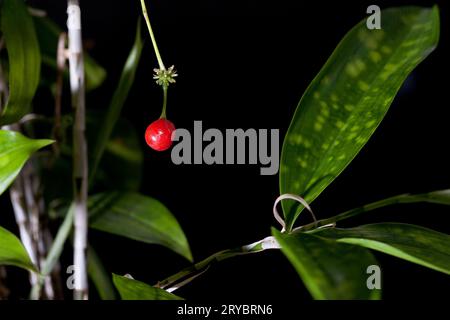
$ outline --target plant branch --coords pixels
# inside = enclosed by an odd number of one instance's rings
[[[233,249],[225,250],[218,252],[199,262],[162,281],[159,282],[154,286],[163,289],[169,292],[172,292],[183,286],[203,273],[214,263],[233,257],[243,255],[260,252],[270,249],[279,249],[279,246],[274,237],[270,236],[248,245],[243,246]]]
[[[151,39],[154,50],[158,61],[159,67],[162,70],[166,70],[158,48],[155,36],[151,25],[146,6],[145,1],[146,0],[141,0],[141,2],[142,12],[146,22],[147,26]]]
[[[53,239],[46,223],[45,206],[44,200],[42,196],[40,179],[36,172],[36,160],[32,158],[23,168],[19,178],[22,182],[25,204],[28,215],[30,232],[36,253],[39,269],[42,269],[47,253],[48,248],[52,245]],[[55,299],[55,297],[61,297],[60,283],[59,273],[56,272],[44,278],[45,298],[51,300]]]
[[[261,240],[246,246],[239,247],[235,249],[226,250],[218,252],[199,262],[157,283],[155,287],[161,288],[169,292],[172,292],[183,286],[205,272],[212,264],[232,257],[254,253],[262,252],[268,249],[279,249],[280,247],[275,238],[269,236]],[[292,233],[313,231],[319,228],[334,227],[336,222],[351,218],[359,214],[364,213],[387,206],[398,204],[404,204],[420,202],[426,202],[450,205],[450,190],[441,191],[414,195],[406,194],[402,194],[368,204],[358,208],[352,209],[327,219],[318,220],[318,221],[295,228]]]
[[[66,58],[66,50],[65,45],[67,37],[67,33],[61,33],[58,40],[57,53],[56,61],[57,61],[56,79],[55,100],[54,123],[53,132],[53,136],[56,142],[52,145],[55,152],[55,157],[57,157],[59,153],[59,145],[61,141],[62,136],[61,129],[61,110],[63,87],[63,83]]]
[[[168,85],[163,85],[163,105],[162,112],[160,116],[160,118],[166,118],[167,99],[168,97]]]
[[[38,260],[37,249],[33,241],[29,226],[29,220],[27,215],[23,189],[23,184],[21,176],[19,175],[12,185],[10,189],[10,198],[15,216],[15,219],[18,226],[21,240],[26,250],[29,255],[31,260],[34,265],[38,266]],[[33,287],[36,284],[38,279],[36,274],[30,271],[30,283]]]
[[[87,153],[87,145],[85,135],[85,82],[81,27],[81,18],[79,0],[68,0],[68,6],[67,10],[68,16],[68,37],[69,49],[68,51],[69,59],[70,82],[72,98],[72,103],[75,113],[75,121],[73,129],[73,137],[74,153],[73,160],[74,164],[73,169],[74,191],[74,226],[75,230],[74,235],[74,298],[78,300],[88,300],[87,259],[86,260],[87,247],[88,219],[87,208],[88,172]]]

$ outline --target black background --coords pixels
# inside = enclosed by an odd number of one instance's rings
[[[445,1],[300,1],[223,0],[194,1],[152,0],[147,3],[165,65],[175,64],[179,74],[177,82],[169,91],[168,117],[177,127],[192,128],[194,120],[202,120],[204,128],[279,128],[283,138],[302,93],[347,31],[366,16],[366,8],[373,3],[383,8],[400,5],[415,4],[429,6],[437,2],[441,10],[441,40],[438,49],[418,67],[408,79],[381,125],[362,151],[342,174],[313,204],[317,217],[324,218],[354,207],[400,193],[419,192],[450,188],[448,141],[450,134],[448,103],[449,10]],[[278,176],[259,176],[259,166],[240,166],[172,165],[169,152],[157,153],[145,146],[143,135],[146,126],[159,116],[161,108],[161,92],[152,78],[152,69],[157,65],[147,32],[144,28],[146,43],[136,80],[123,112],[142,134],[142,146],[145,150],[145,172],[141,191],[164,202],[177,218],[185,232],[197,261],[217,251],[253,242],[269,235],[271,226],[277,226],[271,214],[273,202],[278,194]],[[221,301],[244,300],[269,302],[291,296],[301,300],[310,298],[293,268],[280,252],[274,251],[251,256],[239,257],[217,264],[205,274],[177,292],[181,296],[196,301]],[[83,16],[83,34],[93,46],[89,53],[108,70],[108,78],[102,87],[88,96],[88,108],[106,108],[134,38],[136,21],[140,13],[139,0],[81,1]],[[92,231],[89,237],[109,271],[120,274],[129,273],[139,280],[152,284],[187,266],[188,262],[166,249]],[[383,270],[383,295],[385,299],[443,298],[442,292],[450,287],[449,276],[394,258],[376,253]],[[341,224],[347,226],[380,221],[395,221],[413,223],[450,234],[449,208],[430,204],[413,204],[386,208]],[[65,25],[66,2],[36,0],[29,3],[48,12],[61,26]],[[0,218],[2,224],[15,231],[12,212]],[[17,286],[18,295],[27,293],[27,289]],[[309,217],[301,215],[299,223],[308,222]],[[24,277],[20,270],[17,274],[17,280]]]

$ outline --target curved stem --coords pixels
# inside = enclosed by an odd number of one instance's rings
[[[172,292],[188,283],[206,271],[212,264],[235,256],[261,252],[267,249],[279,249],[280,247],[275,238],[269,236],[261,240],[251,244],[233,249],[225,250],[218,252],[199,262],[157,283],[155,287],[161,288],[169,292]],[[337,222],[353,217],[359,214],[367,212],[390,205],[423,202],[443,204],[449,204],[449,202],[441,200],[437,197],[435,192],[414,195],[406,194],[402,194],[368,204],[364,206],[346,211],[330,218],[320,220],[294,229],[292,233],[301,232],[306,232],[315,230],[322,227],[333,225]]]
[[[188,283],[207,270],[212,264],[232,257],[254,253],[261,252],[268,249],[278,249],[280,248],[274,237],[270,236],[248,245],[243,246],[233,249],[224,250],[216,253],[190,267],[183,270],[176,274],[169,277],[162,281],[159,282],[154,286],[163,289],[169,292],[172,292]]]
[[[158,48],[155,36],[153,32],[149,17],[147,11],[146,5],[144,0],[141,0],[141,4],[142,10],[147,26],[151,39],[154,50],[158,61],[159,67],[162,70],[166,70]]]

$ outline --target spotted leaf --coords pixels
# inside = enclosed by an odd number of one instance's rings
[[[322,69],[309,86],[300,101],[285,138],[282,153],[280,171],[280,192],[300,195],[310,202],[314,200],[344,169],[358,153],[368,140],[380,123],[405,79],[414,68],[436,47],[439,37],[439,14],[437,8],[402,7],[382,10],[382,29],[368,30],[365,19],[350,30],[337,47]],[[291,228],[303,207],[291,202],[284,202],[283,207],[287,229]]]

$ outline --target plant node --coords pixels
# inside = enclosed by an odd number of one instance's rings
[[[173,65],[167,69],[164,69],[156,68],[153,70],[155,73],[153,77],[153,79],[155,79],[157,84],[167,88],[168,87],[170,83],[174,83],[176,82],[175,77],[179,76],[178,75]]]

